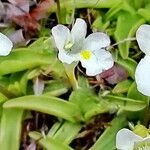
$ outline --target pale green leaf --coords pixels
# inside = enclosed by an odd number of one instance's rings
[[[5,150],[19,150],[20,144],[21,129],[22,121],[23,110],[19,109],[5,109],[4,107],[2,114],[0,130],[0,149]]]
[[[33,110],[45,113],[68,120],[72,122],[80,121],[83,119],[79,108],[78,107],[78,106],[72,103],[56,97],[50,96],[22,96],[24,97],[15,98],[6,102],[3,106],[5,108],[17,108],[24,109]]]
[[[29,135],[30,137],[37,141],[39,141],[37,142],[45,148],[47,149],[45,150],[74,150],[72,148],[67,145],[64,144],[59,141],[52,138],[49,138],[45,137],[39,133],[37,132],[30,132]]]

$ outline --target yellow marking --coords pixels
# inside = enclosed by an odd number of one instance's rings
[[[82,57],[86,60],[87,60],[91,58],[92,52],[88,50],[85,50],[80,53]]]

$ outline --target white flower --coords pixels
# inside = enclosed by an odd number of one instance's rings
[[[140,26],[136,33],[136,38],[139,46],[141,50],[145,53],[145,57],[142,59],[141,60],[138,65],[135,72],[135,80],[137,84],[137,88],[141,93],[145,95],[150,96],[150,25],[147,25],[145,24]]]
[[[1,33],[0,34],[0,56],[5,56],[9,54],[13,46],[12,42],[10,41],[8,37]]]
[[[128,129],[124,129],[126,128],[122,129],[117,133],[116,140],[116,148],[119,150],[150,150],[150,136],[148,136],[144,138],[136,134]]]
[[[89,35],[89,36],[85,38],[87,30],[87,26],[85,20],[81,19],[78,18],[73,26],[71,31],[66,27],[62,25],[58,25],[52,28],[52,34],[54,38],[57,47],[59,51],[58,56],[59,59],[64,63],[70,64],[75,61],[77,62],[80,61],[83,67],[86,68],[86,74],[92,76],[99,74],[99,73],[112,67],[114,62],[110,53],[103,48],[105,48],[110,45],[110,39],[105,33],[99,32],[93,33]]]

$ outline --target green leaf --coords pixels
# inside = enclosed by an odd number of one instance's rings
[[[0,130],[0,148],[3,150],[19,150],[20,141],[21,131],[22,118],[23,114],[23,110],[19,109],[5,109],[4,107],[2,114]]]
[[[9,91],[15,95],[18,96],[20,96],[24,94],[25,96],[26,92],[27,84],[28,81],[27,76],[29,72],[28,71],[26,72],[19,72],[11,74],[10,79],[9,77],[10,82],[8,87],[8,91]]]
[[[48,95],[58,97],[68,92],[68,89],[64,87],[65,88],[61,88],[61,87],[57,89],[54,89],[54,90],[44,93],[45,96],[50,96]]]
[[[89,120],[92,117],[96,115],[108,112],[114,111],[115,108],[116,110],[116,106],[109,104],[104,101],[97,96],[89,89],[84,88],[86,89],[81,89],[73,91],[69,99],[69,101],[74,103],[78,105],[78,106],[82,112],[82,113],[84,116],[85,120]]]
[[[5,89],[5,87],[0,85],[0,93],[2,93],[5,97],[10,98],[16,97],[15,96],[15,95],[9,91],[8,91],[6,87]]]
[[[0,76],[0,86],[7,87],[9,84],[9,78],[8,77]]]
[[[0,104],[6,101],[7,99],[7,97],[1,93],[0,94]]]
[[[113,6],[115,7],[110,8],[108,12],[105,14],[105,19],[108,20],[109,20],[113,17],[114,17],[115,14],[119,12],[122,8],[123,2],[119,1],[121,2],[116,5]]]
[[[123,59],[119,57],[117,61],[117,63],[123,66],[128,72],[130,77],[133,79],[135,78],[135,71],[137,64],[138,63],[134,60],[130,58],[126,59]]]
[[[98,16],[94,21],[92,25],[91,26],[92,30],[96,30],[94,29],[101,30],[106,30],[106,28],[110,25],[110,21],[108,20],[105,22],[103,22],[103,20],[102,16]]]
[[[124,12],[122,13],[118,16],[117,23],[117,25],[116,30],[114,34],[117,41],[118,42],[119,42],[125,39],[133,37],[133,36],[140,25],[144,23],[144,20],[140,17],[137,15],[131,15],[130,13]],[[120,54],[123,59],[127,59],[129,54],[129,49],[130,41],[124,43],[122,43],[118,45],[119,50]]]
[[[146,1],[140,0],[134,0],[134,4],[136,9],[138,9],[142,7],[143,7],[143,6],[145,2]]]
[[[44,95],[50,95],[57,96],[57,97],[63,94],[64,94],[68,91],[69,87],[70,86],[68,81],[62,79],[60,80],[49,80],[51,81],[47,82],[47,85],[44,90]]]
[[[135,12],[134,8],[129,5],[127,1],[120,1],[120,3],[118,3],[109,9],[109,10],[105,15],[106,18],[104,19],[108,20],[113,19],[111,18],[115,17],[116,14],[117,18],[120,14],[119,11],[122,10],[124,10],[130,13],[131,15],[135,13]]]
[[[38,143],[48,150],[74,150],[72,148],[64,144],[59,141],[52,138],[48,138],[41,135],[40,133],[36,132],[30,132],[29,135],[30,137],[37,141],[38,141]]]
[[[33,110],[45,113],[68,120],[72,122],[80,121],[83,119],[79,108],[78,107],[78,106],[70,102],[66,101],[62,99],[51,96],[47,97],[48,96],[22,96],[24,97],[15,98],[6,102],[3,106],[5,108],[17,108]]]
[[[90,87],[89,82],[87,78],[88,77],[83,76],[79,75],[81,76],[78,76],[78,81],[79,87],[83,88],[84,89],[89,88]]]
[[[150,16],[149,13],[150,15],[150,10],[145,8],[141,8],[138,10],[138,14],[142,16],[142,17],[148,21],[150,20]]]
[[[120,108],[127,111],[131,111],[131,112],[143,110],[146,106],[146,102],[137,100],[124,97],[110,95],[106,95],[108,96],[102,97],[109,102],[110,102],[114,103],[119,106],[119,108]]]
[[[60,126],[59,127],[59,128],[56,133],[52,136],[47,135],[47,137],[51,137],[56,140],[61,141],[61,143],[66,144],[70,144],[72,140],[76,137],[78,133],[81,129],[83,125],[78,123],[74,123],[66,121]],[[52,130],[51,132],[52,128],[50,131],[51,134]]]
[[[114,88],[112,91],[113,94],[119,94],[126,93],[127,92],[129,88],[132,83],[132,81],[128,79],[128,80],[123,81],[118,83]]]
[[[110,8],[119,3],[120,3],[121,0],[112,0],[114,1],[110,0],[94,0],[90,1],[80,0],[74,0],[76,1],[72,0],[62,0],[60,1],[62,9],[63,9],[64,5],[67,7],[83,8]]]
[[[108,127],[107,128],[104,132],[99,138],[96,142],[89,150],[114,150],[115,148],[116,135],[119,130],[126,126],[128,122],[127,121],[125,117],[123,116],[119,116],[117,117],[112,121],[110,126]]]
[[[51,138],[51,136],[52,138],[59,129],[63,123],[63,121],[59,122],[57,122],[53,124],[53,125],[49,131],[47,135],[47,136]]]
[[[64,3],[67,1],[65,1],[61,2],[60,3],[60,10],[57,9],[57,13],[58,23],[65,24],[71,24],[74,20],[74,18],[75,6],[69,7]],[[61,5],[63,3],[63,7],[62,9]]]
[[[95,97],[97,96],[93,93],[94,92],[88,89],[81,89],[83,88],[76,90],[72,92],[69,98],[69,101],[78,105],[78,106],[81,110],[84,115],[86,111],[87,112],[90,108],[91,110],[92,105],[96,105],[94,104],[98,103],[98,97]]]
[[[57,53],[56,52],[54,49],[52,41],[53,43],[52,38],[53,37],[41,37],[36,40],[30,45],[29,46],[28,48],[33,50],[31,51],[41,52],[45,51],[51,54]]]
[[[1,55],[0,60],[0,75],[4,75],[7,74],[21,71],[44,65],[50,65],[51,61],[52,63],[54,59],[52,58],[55,57],[47,53],[43,53],[37,52],[30,50],[24,49],[20,49],[22,50],[15,51],[10,54],[10,55],[3,57]]]
[[[19,83],[22,94],[25,95],[27,91],[28,77],[29,71],[26,71],[22,76]]]
[[[137,100],[144,101],[148,100],[148,97],[143,95],[143,94],[140,93],[137,89],[136,83],[134,81],[131,86],[129,88],[127,95],[128,98],[136,99]]]

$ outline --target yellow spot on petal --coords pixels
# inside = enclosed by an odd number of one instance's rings
[[[91,58],[92,52],[88,50],[85,50],[80,53],[83,59],[87,60]]]

